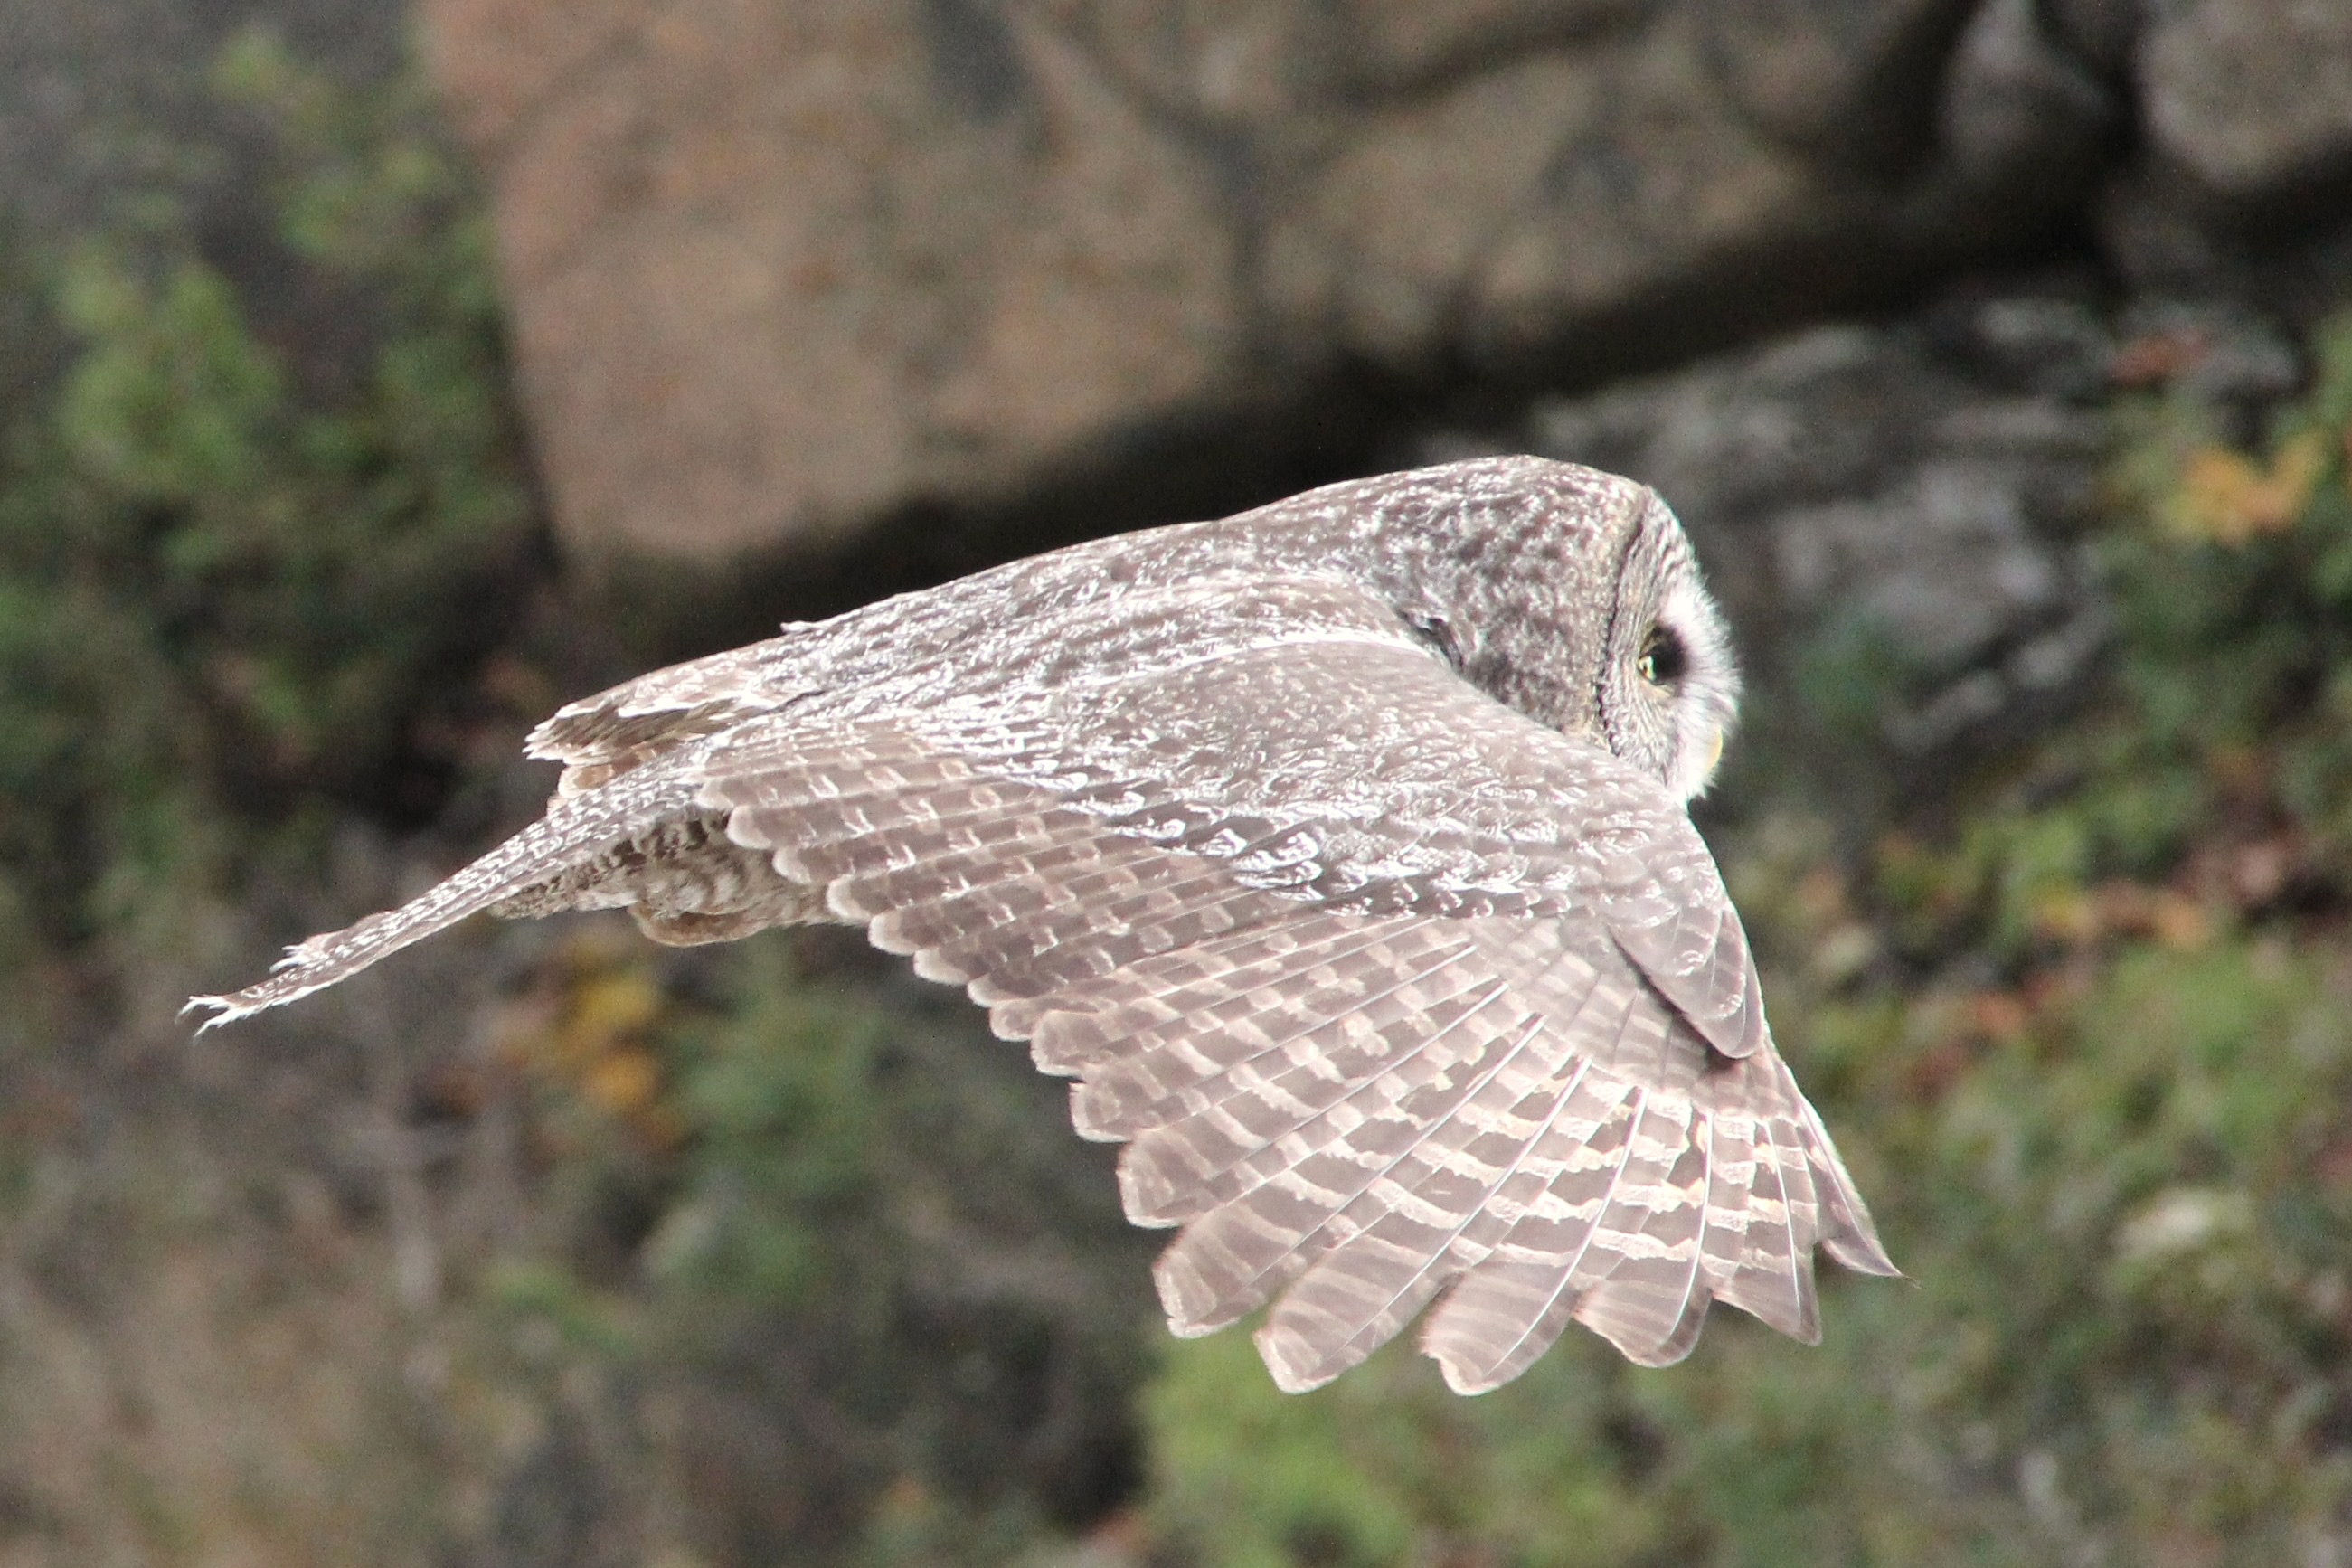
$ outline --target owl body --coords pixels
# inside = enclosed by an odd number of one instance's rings
[[[294,999],[467,915],[627,906],[657,940],[703,942],[814,919],[854,922],[932,978],[961,984],[1048,1071],[1070,1076],[1079,1132],[1128,1142],[1119,1178],[1131,1218],[1183,1228],[1157,1275],[1177,1331],[1207,1332],[1276,1300],[1258,1342],[1282,1386],[1325,1382],[1432,1306],[1423,1343],[1465,1392],[1507,1380],[1576,1320],[1645,1363],[1686,1353],[1712,1299],[1728,1300],[1804,1338],[1818,1334],[1810,1257],[1816,1241],[1860,1269],[1890,1272],[1858,1195],[1771,1043],[1743,931],[1685,808],[1713,770],[1738,691],[1724,635],[1672,513],[1644,487],[1568,464],[1488,459],[1329,487],[1236,517],[1107,539],[1001,567],[633,680],[562,710],[530,742],[564,768],[547,816],[412,904],[297,946],[272,980],[210,1003],[223,1020]]]

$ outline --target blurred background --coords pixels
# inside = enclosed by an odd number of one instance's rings
[[[0,1564],[2352,1564],[2352,8],[2336,0],[0,0]],[[1689,523],[1752,667],[1747,726],[1703,815],[1763,954],[1778,1026],[1913,1282],[1825,1279],[1827,1342],[1801,1348],[1727,1310],[1685,1365],[1642,1373],[1577,1334],[1516,1385],[1462,1402],[1404,1345],[1312,1396],[1276,1395],[1243,1335],[1169,1340],[1101,1149],[1068,1134],[1063,1096],[957,996],[824,933],[674,952],[606,920],[467,927],[299,1007],[191,1040],[181,1000],[252,978],[283,943],[411,894],[535,814],[551,781],[517,750],[532,720],[619,677],[1058,542],[1242,507],[1348,475],[1504,449],[1585,460],[1655,483]]]

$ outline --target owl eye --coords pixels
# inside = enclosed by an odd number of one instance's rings
[[[1681,637],[1672,629],[1654,624],[1646,634],[1636,666],[1637,671],[1643,680],[1654,686],[1672,686],[1686,673],[1688,662],[1687,649]]]

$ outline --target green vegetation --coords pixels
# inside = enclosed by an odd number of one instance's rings
[[[414,92],[352,93],[310,77],[259,36],[223,58],[219,88],[254,118],[274,152],[283,254],[245,262],[272,287],[241,284],[203,254],[170,191],[140,206],[144,218],[32,265],[44,310],[19,336],[53,343],[63,370],[0,433],[0,949],[21,963],[35,947],[69,947],[153,911],[141,945],[168,944],[187,900],[315,832],[339,806],[416,815],[435,808],[457,759],[447,740],[459,679],[500,636],[533,560],[534,529],[505,404],[496,305],[480,221]],[[305,368],[279,340],[328,335],[347,357]]]
[[[493,1296],[515,1339],[556,1342],[558,1364],[600,1376],[617,1371],[756,1434],[765,1458],[696,1533],[731,1541],[726,1563],[1003,1561],[1099,1512],[1134,1482],[1133,1399],[1146,1368],[1150,1304],[1141,1289],[1154,1243],[1120,1217],[1107,1151],[1070,1140],[1061,1094],[1040,1089],[1024,1053],[984,1037],[959,995],[923,988],[889,994],[804,976],[787,942],[764,938],[728,951],[718,987],[689,1002],[661,987],[643,945],[574,944],[504,1045],[541,1088],[536,1121],[559,1154],[539,1198],[549,1242],[531,1264],[493,1270]],[[708,1461],[733,1471],[750,1456],[730,1451]]]

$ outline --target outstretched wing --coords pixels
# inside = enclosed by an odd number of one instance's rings
[[[1746,940],[1710,858],[1675,799],[1591,741],[1549,731],[1486,697],[1352,590],[1293,582],[1214,601],[1250,635],[1180,637],[1165,607],[1040,677],[964,688],[929,675],[919,695],[865,691],[738,720],[700,689],[613,712],[581,704],[578,765],[620,764],[605,783],[585,773],[541,823],[412,905],[295,949],[281,974],[216,1004],[231,1017],[291,998],[666,821],[710,822],[932,978],[961,984],[1046,1071],[1071,1076],[1078,1131],[1126,1142],[1119,1179],[1130,1218],[1182,1228],[1156,1273],[1175,1331],[1206,1333],[1275,1300],[1257,1342],[1282,1387],[1311,1388],[1359,1362],[1432,1304],[1423,1342],[1462,1392],[1507,1382],[1578,1320],[1650,1364],[1687,1353],[1715,1298],[1810,1341],[1820,1332],[1811,1263],[1816,1244],[1862,1271],[1893,1273],[1838,1155],[1770,1043]]]
[[[1368,635],[1269,644],[1129,679],[1097,680],[1015,710],[975,703],[863,723],[817,749],[793,726],[714,752],[699,798],[729,828],[931,978],[965,984],[1003,1037],[1029,1039],[1041,1068],[1075,1077],[1072,1114],[1082,1134],[1128,1142],[1119,1173],[1130,1218],[1184,1229],[1157,1268],[1163,1304],[1180,1334],[1215,1330],[1280,1297],[1258,1343],[1283,1387],[1311,1388],[1362,1359],[1444,1293],[1423,1338],[1457,1390],[1488,1389],[1519,1373],[1574,1319],[1647,1363],[1686,1354],[1715,1297],[1809,1341],[1819,1334],[1810,1258],[1818,1241],[1857,1269],[1893,1272],[1832,1146],[1769,1041],[1746,941],[1711,860],[1677,802],[1596,745],[1542,728],[1484,696],[1402,637]]]

